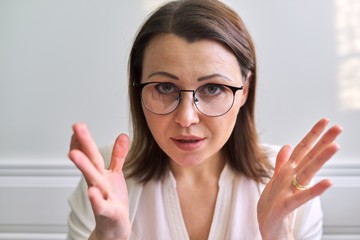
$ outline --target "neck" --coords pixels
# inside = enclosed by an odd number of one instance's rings
[[[177,182],[181,182],[185,183],[194,184],[209,183],[214,181],[217,183],[219,179],[226,162],[225,158],[217,157],[218,158],[209,159],[205,161],[198,165],[189,167],[184,167],[179,165],[172,160],[170,164],[170,168]]]

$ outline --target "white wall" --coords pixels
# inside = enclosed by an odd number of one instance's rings
[[[138,26],[153,6],[163,1],[138,0],[134,1],[102,1],[86,0],[64,1],[28,0],[0,0],[0,239],[63,239],[66,231],[67,198],[78,181],[79,174],[66,158],[71,131],[71,124],[78,121],[87,122],[98,144],[103,145],[113,141],[119,132],[128,132],[127,85],[126,63],[130,45]],[[330,177],[335,183],[333,188],[323,196],[326,221],[326,239],[351,239],[360,238],[359,206],[360,194],[360,150],[359,146],[360,94],[360,6],[357,0],[298,0],[294,1],[276,0],[267,1],[229,0],[227,2],[237,10],[246,22],[258,48],[259,78],[257,120],[260,135],[263,141],[279,144],[296,143],[318,118],[325,116],[344,126],[344,134],[338,139],[343,148],[317,177]]]
[[[360,161],[360,150],[359,145],[360,135],[360,63],[360,1],[344,0],[320,0],[286,1],[282,0],[262,1],[232,1],[232,3],[244,18],[249,27],[258,50],[259,68],[258,110],[257,115],[259,131],[264,141],[280,144],[290,143],[295,144],[312,125],[316,121],[322,117],[329,117],[332,123],[338,123],[344,126],[344,132],[339,140],[342,149],[335,159],[341,161]]]

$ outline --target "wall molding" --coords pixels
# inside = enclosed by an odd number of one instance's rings
[[[81,175],[80,171],[67,159],[49,159],[45,160],[25,159],[0,159],[0,240],[6,239],[17,240],[23,239],[34,240],[48,239],[55,240],[66,239],[67,225],[67,216],[70,210],[68,205],[67,200],[78,183]]]
[[[21,176],[19,177],[28,176],[42,177],[45,176],[79,176],[80,174],[79,170],[67,159],[50,159],[41,161],[37,160],[27,159],[12,159],[6,160],[0,158],[0,176]]]
[[[80,171],[67,159],[52,159],[37,161],[30,159],[13,159],[5,161],[0,158],[0,240],[7,239],[15,240],[26,239],[52,239],[57,240],[66,238],[67,225],[66,225],[69,208],[67,200],[78,183],[81,175]],[[333,187],[322,196],[323,207],[325,215],[324,226],[324,240],[347,239],[360,239],[360,209],[357,205],[360,201],[360,162],[339,162],[329,163],[316,175],[315,182],[325,177],[333,180]]]
[[[37,177],[47,177],[45,176],[54,177],[79,177],[81,174],[79,170],[74,166],[74,164],[67,159],[49,159],[45,160],[19,159],[6,159],[0,158],[0,177],[24,177],[28,176]],[[327,163],[317,175],[319,177],[350,177],[352,176],[360,178],[360,160],[358,161],[341,161],[331,162]]]
[[[360,158],[358,162],[354,161],[345,161],[341,162],[339,161],[333,162],[329,162],[321,169],[317,175],[320,176],[334,176],[347,177],[351,176],[358,177],[360,178]]]

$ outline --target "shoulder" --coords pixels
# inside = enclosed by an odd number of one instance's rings
[[[110,165],[110,164],[113,148],[114,145],[113,144],[109,144],[104,146],[103,146],[99,148],[99,151],[102,156],[103,157],[106,168]]]
[[[266,155],[270,164],[273,168],[275,167],[276,159],[277,155],[281,148],[281,146],[272,144],[265,143],[261,143],[260,146],[260,147],[262,150]],[[266,185],[270,179],[269,178],[265,178],[264,181],[266,182],[262,183],[258,183],[259,192],[262,193]],[[269,170],[269,176],[272,177],[273,175],[273,169],[271,170]]]
[[[276,157],[282,146],[276,145],[265,143],[261,143],[260,145],[261,149],[265,152],[272,166],[275,166],[276,158]]]

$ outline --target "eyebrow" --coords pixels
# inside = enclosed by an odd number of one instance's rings
[[[216,74],[212,74],[198,78],[198,81],[202,81],[217,77],[220,77],[225,79],[229,81],[231,81],[231,79],[226,76],[221,74],[215,73]]]
[[[155,72],[149,75],[148,78],[150,78],[157,75],[164,76],[171,78],[175,80],[179,80],[180,79],[176,76],[172,74],[166,72],[158,71],[160,72]]]
[[[201,81],[202,81],[217,77],[220,77],[225,79],[229,81],[231,81],[231,79],[221,74],[216,73],[201,77],[200,77],[196,80]],[[167,72],[159,71],[160,72],[155,72],[149,75],[148,78],[150,78],[157,75],[164,76],[171,78],[175,80],[179,80],[180,79],[176,76]]]

